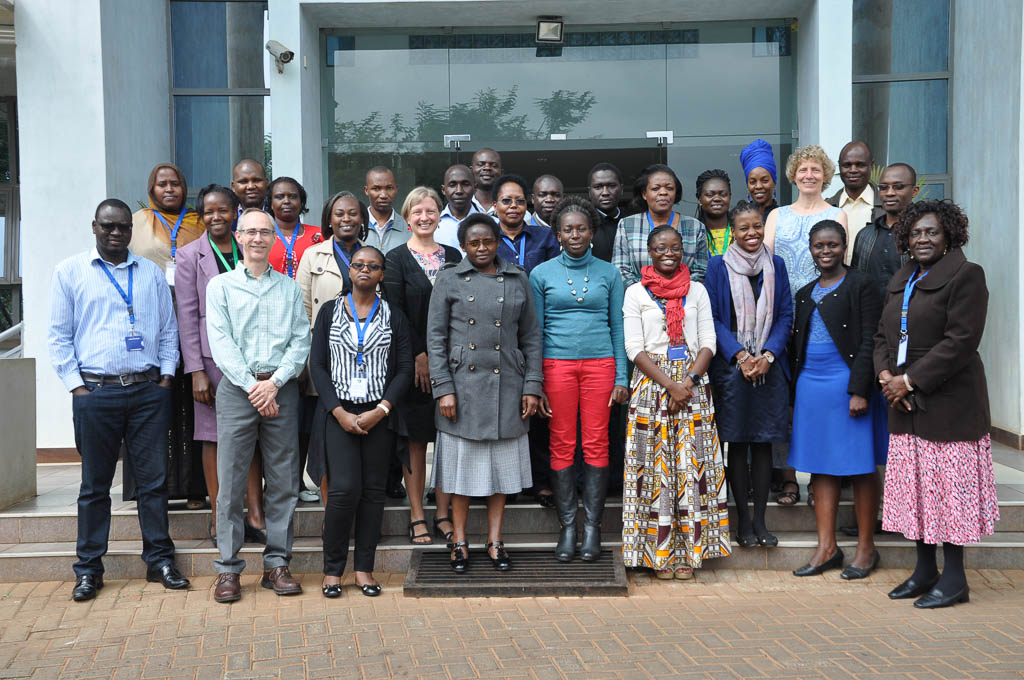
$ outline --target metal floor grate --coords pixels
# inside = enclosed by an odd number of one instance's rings
[[[493,568],[484,550],[478,549],[471,552],[469,569],[463,574],[455,574],[450,567],[450,554],[446,551],[417,551],[413,554],[404,587],[405,596],[430,597],[469,597],[578,596],[587,595],[610,596],[627,596],[628,585],[620,550],[603,550],[600,559],[594,562],[583,562],[578,558],[566,564],[556,560],[551,550],[508,550],[513,567],[507,572],[498,572]]]

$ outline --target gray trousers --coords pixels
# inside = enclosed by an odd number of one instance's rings
[[[279,414],[272,418],[262,417],[248,400],[248,393],[224,378],[217,388],[216,399],[218,444],[217,468],[220,485],[217,500],[217,545],[221,556],[214,564],[218,573],[242,573],[246,563],[238,555],[244,541],[244,523],[243,506],[248,474],[257,440],[262,450],[265,485],[264,498],[267,542],[263,555],[263,565],[266,570],[289,564],[294,536],[293,518],[297,503],[297,492],[299,481],[298,430],[300,398],[297,381],[291,380],[280,389],[277,395]]]

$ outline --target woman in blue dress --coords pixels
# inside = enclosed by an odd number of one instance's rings
[[[836,520],[842,477],[852,480],[858,528],[858,545],[852,561],[840,575],[847,580],[866,578],[879,564],[873,538],[879,502],[879,488],[876,466],[885,462],[887,435],[885,405],[875,383],[872,359],[873,338],[881,312],[881,299],[876,285],[866,275],[843,266],[847,246],[846,229],[834,220],[822,220],[810,229],[809,250],[820,276],[797,291],[791,352],[795,385],[794,419],[789,461],[796,470],[813,474],[818,547],[808,563],[793,572],[797,576],[810,576],[843,566],[844,555],[835,542]]]
[[[772,253],[782,258],[789,276],[790,291],[794,293],[809,282],[817,278],[812,258],[807,246],[810,228],[823,219],[837,220],[846,230],[848,218],[842,210],[827,203],[822,193],[835,175],[836,166],[819,145],[808,145],[797,149],[788,157],[785,170],[787,178],[798,190],[797,200],[791,204],[777,208],[770,213],[765,223],[765,244]],[[800,500],[799,489],[793,468],[788,464],[786,446],[775,445],[774,450],[774,467],[783,471],[782,491],[776,500],[781,506],[793,506]],[[814,506],[814,497],[808,485],[808,504]]]

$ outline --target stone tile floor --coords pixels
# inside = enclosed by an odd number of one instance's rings
[[[197,578],[190,592],[169,592],[141,581],[109,581],[96,600],[80,604],[70,601],[71,582],[0,584],[0,677],[63,678],[477,678],[849,678],[1019,678],[1024,676],[1024,620],[1019,616],[1024,599],[1024,571],[970,571],[971,603],[944,610],[919,612],[908,602],[892,602],[884,594],[908,572],[884,569],[865,582],[845,583],[834,573],[802,580],[777,571],[701,571],[696,582],[662,582],[634,574],[628,598],[413,599],[401,596],[402,574],[381,575],[386,589],[380,598],[367,599],[350,587],[337,601],[319,596],[319,575],[302,576],[306,593],[286,599],[257,588],[255,574],[243,577],[244,599],[232,605],[218,605],[210,599],[211,577]]]

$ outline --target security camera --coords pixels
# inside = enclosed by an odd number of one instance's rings
[[[293,60],[294,56],[294,52],[290,50],[278,41],[270,40],[265,45],[266,50],[275,58],[275,62],[277,67],[278,73],[283,73],[283,66]]]

